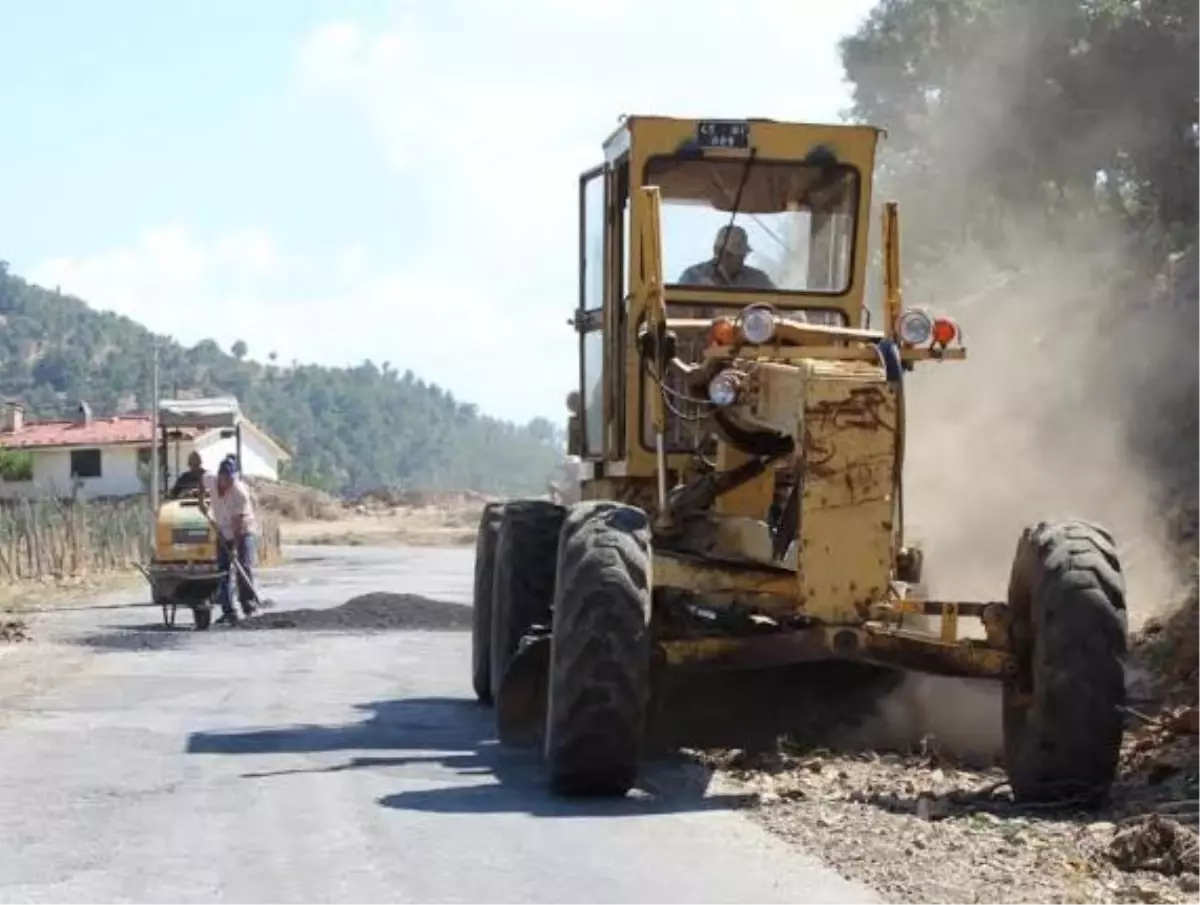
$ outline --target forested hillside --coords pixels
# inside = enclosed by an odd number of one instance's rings
[[[1140,236],[1172,249],[1187,247],[1195,238],[1197,210],[1197,4],[1184,0],[880,0],[858,31],[842,42],[842,59],[853,90],[852,118],[886,127],[884,185],[903,199],[911,237],[927,257],[961,246],[967,238],[997,247],[1009,241],[1012,227],[1031,228],[1037,221],[1064,239],[1086,219],[1111,218],[1130,236]]]
[[[349,492],[396,485],[427,489],[468,488],[486,492],[541,492],[547,473],[563,448],[558,427],[541,418],[521,427],[486,416],[412,373],[368,362],[349,369],[248,361],[244,344],[235,344],[230,355],[209,340],[188,349],[168,338],[159,337],[160,384],[162,395],[231,393],[240,399],[249,417],[282,442],[295,457],[286,477],[334,491]],[[71,413],[80,399],[86,399],[98,415],[148,409],[154,335],[130,318],[91,309],[81,300],[31,285],[0,264],[0,396],[23,400],[33,418]]]

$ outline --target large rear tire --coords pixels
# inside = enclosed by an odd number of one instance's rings
[[[477,699],[482,703],[490,705],[493,701],[493,689],[491,683],[491,626],[494,568],[499,525],[502,518],[504,505],[500,503],[488,503],[484,508],[480,519],[475,550],[472,627],[472,682]]]
[[[645,732],[650,670],[650,527],[646,514],[640,509],[613,502],[586,502],[573,506],[564,525],[558,554],[545,751],[552,791],[565,795],[624,795],[635,785]]]
[[[494,570],[491,622],[491,688],[493,696],[499,693],[501,682],[524,634],[536,624],[549,625],[555,585],[555,558],[561,529],[566,512],[565,507],[543,500],[519,500],[506,503],[498,531]]]
[[[1040,522],[1025,530],[1017,546],[1008,595],[1013,618],[1012,642],[1017,664],[1016,675],[1005,683],[1003,712],[1006,763],[1015,799],[1025,802],[1098,804],[1107,797],[1115,777],[1124,725],[1124,661],[1128,644],[1124,579],[1112,536],[1102,528],[1080,520],[1059,523]]]

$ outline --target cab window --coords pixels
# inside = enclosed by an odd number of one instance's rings
[[[659,185],[662,201],[664,276],[671,288],[688,288],[681,280],[690,267],[712,261],[717,233],[731,222],[744,230],[750,248],[743,265],[764,274],[770,283],[764,283],[756,272],[752,278],[720,285],[721,290],[745,288],[761,291],[768,285],[778,292],[839,295],[850,289],[858,196],[858,173],[847,165],[817,166],[807,162],[736,159],[698,159],[661,156],[651,159],[646,165],[645,183]]]
[[[603,339],[605,246],[604,239],[605,205],[605,168],[599,167],[580,176],[580,297],[575,319],[576,328],[580,334],[581,431],[582,453],[585,457],[600,457],[603,453],[605,416],[604,403],[604,387],[605,361]]]

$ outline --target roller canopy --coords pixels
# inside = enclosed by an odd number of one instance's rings
[[[184,428],[188,427],[211,428],[234,428],[244,419],[238,401],[235,397],[210,397],[206,398],[179,400],[161,400],[159,407],[159,423],[162,428]]]

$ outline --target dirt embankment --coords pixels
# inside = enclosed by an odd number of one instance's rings
[[[349,510],[336,519],[317,521],[299,521],[283,522],[281,529],[283,543],[318,545],[374,546],[391,545],[426,546],[461,546],[474,544],[482,504],[457,506],[402,507],[363,511]]]
[[[841,753],[793,748],[758,757],[735,752],[704,757],[732,783],[759,792],[754,816],[772,830],[825,860],[848,877],[867,883],[893,902],[1195,902],[1197,889],[1195,738],[1185,716],[1182,724],[1159,723],[1130,734],[1115,805],[1098,813],[1047,812],[1013,805],[1000,768],[971,767],[941,754],[934,739],[911,753],[877,752]]]
[[[283,543],[352,546],[373,545],[460,546],[474,543],[479,516],[489,498],[470,490],[438,492],[379,490],[343,501],[316,489],[286,483],[270,484],[263,482],[254,487],[262,508],[281,515],[281,538]]]

